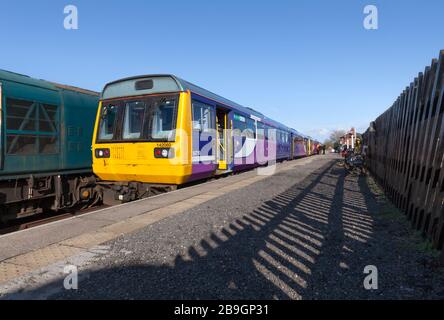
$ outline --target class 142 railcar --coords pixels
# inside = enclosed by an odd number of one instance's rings
[[[177,186],[198,180],[247,169],[275,161],[287,160],[312,154],[311,145],[307,144],[308,138],[302,134],[250,108],[242,106],[182,79],[172,75],[147,75],[122,79],[109,83],[104,87],[98,109],[92,143],[93,169],[98,178],[98,184],[103,188],[105,201],[129,201],[156,193],[159,188],[175,189]]]
[[[6,221],[39,213],[49,210],[55,211],[73,207],[78,205],[85,206],[100,200],[95,189],[95,179],[92,172],[91,139],[99,97],[98,93],[29,77],[0,69],[0,134],[0,221]]]

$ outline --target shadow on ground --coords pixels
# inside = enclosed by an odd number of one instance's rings
[[[177,255],[173,265],[147,265],[142,263],[135,265],[105,269],[88,273],[77,291],[67,291],[52,298],[155,299],[349,299],[361,298],[365,299],[380,298],[385,286],[373,292],[363,289],[364,267],[369,264],[377,265],[383,251],[373,250],[374,242],[374,221],[372,215],[378,209],[364,178],[346,175],[345,170],[333,161],[286,191],[218,231],[201,240],[200,244],[189,248],[183,253]]]

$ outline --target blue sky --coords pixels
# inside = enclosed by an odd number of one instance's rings
[[[243,1],[237,0],[202,1],[148,0],[104,1],[70,0],[10,1],[0,0],[0,29],[3,33],[0,54],[0,68],[40,78],[100,91],[105,83],[127,76],[151,73],[172,73],[244,105],[252,107],[277,120],[308,134],[323,140],[330,130],[354,126],[363,131],[368,123],[389,107],[402,91],[424,67],[444,49],[444,26],[442,22],[443,0],[388,0],[382,1],[336,0]],[[364,7],[369,4],[377,5],[379,12],[379,30],[367,30],[363,28]],[[69,4],[75,4],[79,11],[79,29],[67,31],[63,27],[64,7]]]

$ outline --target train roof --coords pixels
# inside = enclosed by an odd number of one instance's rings
[[[174,90],[170,83],[164,86],[165,90],[167,88],[171,91],[190,91],[194,93],[227,106],[242,113],[251,115],[259,118],[266,124],[271,125],[284,130],[290,131],[290,128],[266,116],[260,112],[255,110],[252,108],[243,106],[231,100],[225,98],[174,75],[170,74],[151,74],[147,75],[142,75],[125,78],[108,83],[102,91],[102,98],[109,98],[103,94],[111,86],[123,82],[140,79],[153,78],[169,78],[174,81],[176,86]]]
[[[29,76],[9,71],[0,69],[0,80],[3,80],[42,88],[50,90],[58,91],[60,89],[66,90],[73,91],[85,94],[99,96],[98,92],[93,91],[72,86],[61,84],[40,79],[33,78]]]
[[[100,93],[98,92],[73,86],[61,84],[53,82],[49,82],[58,88],[68,90],[77,92],[90,95],[99,96],[100,96]]]
[[[225,105],[238,110],[247,114],[251,114],[258,117],[262,118],[266,117],[263,114],[249,107],[245,107],[221,96],[214,93],[192,83],[171,74],[147,74],[149,75],[144,75],[129,77],[121,79],[108,83],[105,87],[102,92],[102,98],[106,89],[111,85],[127,81],[140,79],[151,78],[171,78],[175,83],[177,87],[174,89],[177,91],[190,91],[197,94]]]

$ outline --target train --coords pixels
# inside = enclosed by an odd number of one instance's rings
[[[318,153],[319,142],[267,117],[254,109],[243,106],[171,74],[156,74],[130,77],[107,83],[101,94],[92,141],[93,157],[93,172],[98,178],[98,184],[104,189],[104,200],[111,203],[115,201],[126,202],[155,194],[160,189],[174,190],[179,186],[196,181],[249,169],[275,161],[289,160]]]
[[[43,213],[86,208],[101,204],[115,204],[134,200],[174,189],[201,180],[229,174],[280,161],[309,156],[317,153],[319,142],[262,114],[249,107],[245,107],[173,75],[149,75],[127,78],[107,83],[101,93],[35,78],[0,69],[0,223]]]
[[[0,221],[4,222],[48,211],[57,211],[74,207],[91,205],[100,200],[95,183],[96,179],[92,171],[91,140],[100,93],[32,78],[28,76],[7,71],[0,69]]]

